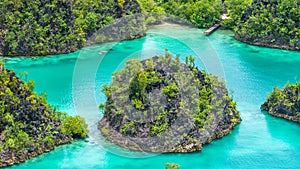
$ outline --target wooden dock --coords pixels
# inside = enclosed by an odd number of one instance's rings
[[[221,21],[226,19],[230,19],[231,18],[226,16],[228,15],[224,14],[223,14],[219,20],[211,27],[204,32],[204,33],[207,37],[209,35],[220,27],[220,25]]]
[[[214,31],[220,27],[220,22],[218,22],[204,32],[204,33],[207,37],[209,35]]]

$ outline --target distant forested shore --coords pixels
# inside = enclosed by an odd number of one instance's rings
[[[296,0],[283,0],[279,2],[275,1],[261,0],[198,0],[194,1],[174,0],[165,1],[159,0],[85,0],[61,1],[57,0],[33,1],[17,1],[5,0],[0,3],[0,8],[3,14],[0,19],[3,24],[0,24],[0,55],[5,56],[39,56],[74,52],[80,48],[90,44],[91,37],[93,42],[101,43],[112,41],[138,38],[145,35],[147,29],[147,25],[159,24],[164,20],[165,16],[172,16],[180,18],[200,28],[206,28],[211,26],[220,19],[222,14],[226,14],[229,18],[222,21],[221,27],[235,31],[235,39],[251,44],[263,46],[295,50],[300,50],[300,27],[299,23],[300,14],[299,10],[300,2]],[[121,19],[123,24],[117,21]],[[98,31],[103,28],[104,32]],[[138,14],[139,17],[133,17]],[[109,34],[110,31],[114,32]]]

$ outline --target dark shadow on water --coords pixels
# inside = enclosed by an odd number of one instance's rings
[[[254,53],[259,53],[259,50],[249,50],[249,52]],[[246,45],[247,47],[249,46],[247,45]]]

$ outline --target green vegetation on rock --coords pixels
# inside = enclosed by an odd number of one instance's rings
[[[164,169],[180,169],[180,165],[179,164],[171,163],[167,162],[166,164],[166,168]]]
[[[193,63],[195,59],[191,56],[187,57],[186,64],[182,63],[178,55],[173,60],[171,54],[166,51],[166,56],[156,56],[149,59],[140,61],[136,60],[128,60],[124,69],[113,74],[113,79],[110,85],[104,85],[103,90],[107,98],[106,103],[99,106],[100,108],[104,108],[104,116],[99,123],[99,128],[103,135],[109,140],[123,147],[134,150],[157,152],[188,152],[202,150],[202,145],[208,143],[214,139],[219,138],[229,133],[232,128],[240,122],[240,117],[236,107],[236,103],[229,97],[228,92],[224,83],[219,81],[217,77],[208,74],[202,70],[200,71]]]
[[[295,83],[297,84],[288,84],[281,90],[277,87],[276,86],[273,90],[269,95],[266,101],[261,107],[262,109],[267,111],[272,115],[279,117],[282,117],[289,120],[295,121],[299,123],[300,123],[300,83]]]
[[[132,39],[144,36],[148,25],[158,24],[166,21],[178,23],[191,23],[197,27],[206,28],[211,26],[218,21],[223,13],[227,13],[230,18],[222,21],[221,25],[226,28],[234,29],[236,39],[252,44],[264,46],[274,47],[299,50],[300,42],[300,22],[299,1],[295,0],[270,1],[268,0],[225,0],[223,4],[221,0],[171,0],[167,1],[155,0],[75,0],[71,1],[49,0],[24,1],[12,0],[5,0],[0,3],[1,14],[0,19],[0,55],[13,56],[24,56],[43,55],[63,53],[69,53],[77,50],[78,48],[95,43],[100,43],[128,39]],[[133,16],[136,14],[140,16]],[[98,32],[99,29],[103,30]]]
[[[252,4],[247,6],[244,13],[240,17],[235,28],[235,37],[237,39],[251,44],[263,46],[280,48],[289,49],[300,50],[300,0],[283,0],[279,1],[261,0],[253,0]]]
[[[87,134],[87,126],[84,119],[78,116],[73,117],[69,116],[65,113],[55,111],[46,101],[45,97],[41,95],[38,95],[33,91],[34,85],[33,81],[24,82],[15,75],[14,71],[5,69],[3,64],[0,62],[0,167],[22,162],[32,157],[39,155],[52,149],[57,145],[67,143],[76,138],[84,138]],[[23,77],[25,75],[19,74]]]
[[[75,0],[71,1],[51,0],[20,1],[18,0],[5,0],[0,3],[0,9],[2,14],[0,20],[0,55],[8,55],[12,56],[17,55],[41,55],[63,53],[68,53],[76,50],[80,47],[84,46],[88,37],[89,37],[96,31],[112,22],[115,18],[119,18],[125,15],[140,12],[140,8],[136,0],[131,0],[117,1],[111,0]]]
[[[161,22],[166,13],[181,17],[199,27],[207,27],[211,25],[220,18],[221,6],[221,1],[216,2],[210,0],[190,1],[186,2],[182,1],[170,1],[163,3],[159,1],[131,0],[124,0],[120,1],[112,0],[85,0],[63,1],[56,0],[52,1],[48,0],[43,1],[39,0],[33,2],[30,1],[4,0],[0,5],[1,12],[6,15],[1,15],[0,23],[0,55],[13,56],[27,55],[26,56],[55,54],[62,53],[69,53],[77,50],[78,48],[95,43],[100,43],[112,41],[137,38],[144,35],[146,30],[146,25],[157,24]],[[141,16],[135,17],[134,14],[140,14]],[[119,18],[124,18],[123,20],[117,21]],[[103,31],[97,32],[99,29],[103,29]],[[92,36],[96,33],[96,37]]]

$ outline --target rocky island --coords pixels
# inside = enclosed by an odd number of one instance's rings
[[[253,0],[251,4],[245,10],[237,22],[237,26],[234,28],[235,32],[235,38],[240,41],[254,45],[277,48],[292,50],[300,50],[300,38],[299,34],[300,28],[299,21],[300,15],[299,11],[300,1],[287,0],[279,1]]]
[[[45,97],[41,95],[37,95],[33,90],[34,86],[34,82],[30,80],[27,83],[20,79],[22,77],[26,79],[27,73],[23,74],[21,72],[18,78],[12,70],[5,69],[3,64],[0,61],[0,167],[11,165],[22,162],[36,156],[53,149],[58,145],[70,142],[76,138],[84,138],[87,134],[87,126],[84,119],[78,116],[73,117],[61,112],[56,112],[46,101]]]
[[[262,109],[267,111],[272,115],[278,117],[280,117],[300,123],[300,83],[295,83],[297,84],[291,84],[293,85],[287,84],[281,91],[279,88],[275,87],[271,93],[269,95],[266,101],[261,107]]]
[[[177,54],[176,59],[172,59],[172,55],[167,50],[165,56],[156,56],[142,61],[136,60],[127,61],[126,66],[123,70],[113,73],[113,79],[110,85],[104,85],[103,90],[107,98],[107,102],[99,107],[104,109],[104,116],[99,122],[98,127],[104,137],[108,140],[120,146],[131,150],[151,152],[190,152],[197,151],[202,149],[202,145],[211,142],[213,139],[220,138],[229,133],[241,120],[238,112],[236,109],[236,104],[229,95],[224,83],[219,81],[218,78],[198,69],[194,64],[194,58],[190,56],[186,58],[186,63],[181,63],[179,56]]]

